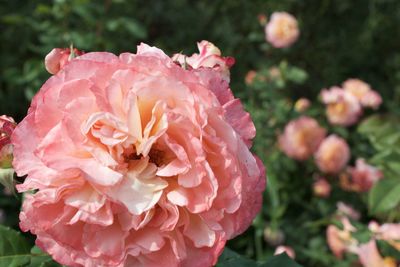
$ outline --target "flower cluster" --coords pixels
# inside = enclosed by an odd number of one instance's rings
[[[363,112],[362,108],[367,107],[377,109],[382,102],[380,95],[370,87],[370,85],[358,79],[348,79],[342,84],[342,88],[335,86],[329,89],[323,89],[321,93],[321,98],[323,103],[326,104],[326,114],[330,123],[343,126],[349,126],[355,124],[359,119]]]

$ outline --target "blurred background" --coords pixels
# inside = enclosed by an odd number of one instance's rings
[[[328,175],[327,179],[332,189],[329,196],[320,197],[313,190],[314,179],[320,173],[311,159],[299,162],[283,154],[277,143],[277,138],[289,121],[305,114],[314,118],[328,131],[345,138],[351,149],[351,166],[360,157],[370,160],[384,172],[385,177],[400,174],[399,151],[389,153],[390,148],[400,145],[398,133],[393,142],[378,143],[386,137],[399,132],[400,98],[400,2],[396,0],[234,0],[226,1],[154,0],[140,1],[116,0],[94,1],[85,0],[15,1],[0,0],[0,114],[7,114],[19,121],[25,116],[32,97],[50,76],[44,68],[44,56],[54,48],[73,46],[84,51],[135,52],[140,41],[158,47],[170,55],[180,52],[189,55],[197,51],[196,42],[208,39],[221,49],[223,56],[234,56],[237,62],[231,70],[231,87],[235,95],[241,98],[256,124],[258,132],[253,148],[266,164],[269,179],[262,212],[245,234],[228,243],[229,247],[238,253],[257,260],[264,260],[273,254],[278,245],[289,245],[296,253],[296,260],[307,267],[357,266],[358,262],[353,254],[340,259],[333,255],[326,241],[326,228],[332,223],[338,202],[350,203],[361,215],[359,229],[367,228],[368,221],[396,223],[400,217],[397,203],[383,212],[373,213],[370,192],[359,193],[341,189],[337,176]],[[375,114],[373,123],[345,127],[331,124],[326,120],[324,106],[319,99],[321,89],[340,84],[348,78],[357,78],[366,82],[382,96],[383,101],[378,110],[365,110],[363,120]],[[277,11],[285,11],[297,18],[300,35],[296,43],[287,48],[276,49],[266,41],[264,28],[272,13]],[[0,223],[17,228],[20,202],[6,191],[0,194]],[[299,98],[307,98],[312,106],[306,111],[295,109],[295,103]],[[388,160],[397,166],[389,170],[387,166]],[[378,131],[384,126],[391,128],[384,133]],[[385,256],[398,259],[393,251]],[[372,158],[380,153],[387,153],[379,158]]]

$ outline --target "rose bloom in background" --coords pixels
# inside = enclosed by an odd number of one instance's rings
[[[357,159],[355,167],[349,167],[347,173],[340,175],[340,181],[341,187],[346,190],[358,192],[366,192],[370,190],[376,182],[383,178],[383,173],[378,169],[366,163],[364,159]]]
[[[291,46],[298,38],[300,34],[297,21],[295,17],[290,14],[286,12],[274,12],[271,16],[269,21],[265,27],[266,40],[270,43],[276,48],[282,48]]]
[[[332,134],[323,140],[315,154],[315,160],[316,164],[321,171],[325,173],[333,174],[337,174],[345,167],[348,162],[350,158],[350,150],[348,145],[344,139],[334,134]]]
[[[291,121],[286,125],[286,126],[282,135],[279,136],[279,146],[282,151],[289,157],[293,158],[297,160],[305,160],[309,158],[315,152],[322,141],[325,137],[326,133],[326,130],[320,126],[316,120],[307,116],[303,116],[299,118]]]
[[[357,122],[362,114],[362,109],[360,104],[357,98],[352,94],[338,87],[332,87],[329,89],[322,89],[321,94],[322,102],[327,105],[326,110],[326,114],[329,122],[335,125],[348,126],[352,125]]]
[[[343,83],[343,89],[348,92],[355,96],[363,107],[369,107],[375,109],[376,109],[380,106],[382,102],[382,98],[381,97],[376,91],[372,90],[370,85],[361,80],[357,79],[349,79],[344,82]]]
[[[227,241],[246,230],[261,207],[263,191],[265,187],[265,172],[261,161],[249,151],[256,131],[249,114],[245,112],[239,99],[235,99],[229,87],[229,69],[233,59],[222,57],[219,49],[209,42],[204,41],[198,44],[200,52],[181,62],[182,55],[177,55],[172,59],[156,48],[141,44],[136,54],[124,53],[118,56],[104,52],[88,53],[61,64],[58,57],[46,57],[46,66],[60,66],[60,70],[45,83],[33,100],[27,116],[17,127],[12,136],[14,147],[14,168],[19,176],[27,175],[24,183],[17,186],[19,192],[38,191],[33,194],[27,193],[20,215],[20,228],[37,235],[36,244],[60,263],[70,266],[159,266],[162,260],[164,266],[211,266],[215,264]]]

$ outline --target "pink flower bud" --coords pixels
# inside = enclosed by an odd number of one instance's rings
[[[324,138],[326,134],[326,130],[320,126],[316,120],[310,117],[304,116],[291,121],[286,125],[284,132],[279,138],[279,145],[282,151],[288,156],[297,160],[305,160],[311,156],[316,150],[321,142]]]
[[[265,28],[266,40],[271,43],[274,47],[278,48],[282,48],[287,47],[293,44],[298,38],[300,34],[297,21],[295,17],[288,13],[284,12],[274,12],[271,16],[271,18]]]
[[[16,126],[16,124],[13,118],[3,115],[1,116],[0,117],[0,168],[11,168],[12,156],[13,151],[10,138],[12,133]]]
[[[264,14],[260,14],[257,16],[258,22],[259,20],[260,25],[264,27],[267,23],[267,16]]]
[[[315,161],[319,169],[323,172],[332,174],[336,174],[340,172],[346,165],[350,158],[350,150],[348,145],[344,139],[332,134],[323,140],[315,154]]]
[[[362,113],[361,105],[356,97],[352,94],[338,87],[332,87],[328,90],[326,89],[322,90],[321,95],[322,101],[327,105],[326,112],[329,122],[336,125],[349,126],[357,122]]]
[[[298,99],[295,103],[294,107],[297,112],[301,113],[305,111],[309,108],[311,104],[310,100],[309,100],[305,98],[302,98]]]
[[[220,49],[212,43],[204,40],[197,44],[200,54],[194,54],[189,57],[185,55],[181,54],[175,54],[172,58],[173,61],[177,63],[186,68],[189,67],[192,69],[207,68],[211,68],[218,71],[222,76],[225,80],[229,82],[230,78],[230,73],[229,69],[234,65],[235,61],[234,57],[222,57]]]
[[[331,186],[327,180],[323,178],[319,178],[313,185],[313,191],[316,196],[320,197],[325,198],[329,197],[331,190]]]
[[[295,259],[296,255],[294,251],[291,247],[287,246],[278,246],[275,251],[274,254],[274,255],[278,255],[284,253],[286,253],[290,258]]]
[[[45,66],[47,71],[51,74],[55,74],[61,70],[66,64],[74,58],[83,54],[85,53],[75,48],[71,50],[71,48],[54,48],[45,58]]]

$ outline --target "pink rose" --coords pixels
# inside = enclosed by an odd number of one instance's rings
[[[28,175],[23,184],[16,186],[19,192],[38,190],[33,194],[27,194],[20,215],[20,226],[23,231],[29,231],[37,236],[36,244],[62,264],[70,266],[160,266],[160,262],[165,266],[213,266],[222,251],[226,241],[243,232],[250,224],[260,209],[265,182],[265,172],[262,162],[248,150],[256,131],[249,114],[245,112],[239,99],[235,99],[222,75],[212,67],[203,67],[184,70],[158,48],[141,44],[136,54],[124,53],[118,56],[104,52],[87,53],[71,61],[45,83],[33,100],[27,116],[17,127],[11,137],[15,148],[13,165],[19,176]]]
[[[347,79],[343,84],[343,89],[348,92],[350,93],[357,98],[362,106],[366,107],[370,107],[374,109],[377,109],[380,105],[382,103],[382,99],[380,95],[375,91],[371,89],[370,85],[361,80],[357,79]]]
[[[329,225],[326,232],[327,238],[327,242],[329,247],[333,253],[337,258],[342,258],[345,252],[350,252],[354,253],[357,249],[358,242],[353,236],[352,238],[352,233],[356,231],[356,229],[346,217],[341,217],[341,221],[343,228],[341,229],[334,225]]]
[[[186,68],[189,67],[194,69],[205,68],[212,68],[221,73],[224,79],[229,82],[230,78],[230,73],[229,69],[233,66],[235,62],[234,58],[230,57],[221,57],[221,51],[214,44],[208,41],[204,40],[197,44],[200,54],[193,54],[192,56],[188,57],[182,54],[175,54],[171,59]]]
[[[11,166],[12,157],[13,149],[11,143],[10,137],[16,126],[14,119],[5,115],[1,115],[3,116],[0,116],[0,168],[10,168]]]
[[[380,254],[377,247],[375,240],[372,240],[368,242],[368,243],[360,245],[357,252],[360,261],[363,266],[364,267],[395,267],[397,266],[396,261],[394,258],[388,257],[383,258]]]
[[[360,103],[354,95],[338,87],[331,87],[329,90],[325,89],[321,91],[321,96],[323,103],[327,105],[326,112],[329,122],[336,125],[349,126],[357,122],[362,114],[362,111]]]
[[[291,247],[287,246],[278,246],[275,251],[274,254],[274,255],[278,255],[284,253],[286,253],[290,258],[295,259],[296,255],[294,250]]]
[[[320,178],[314,182],[313,187],[313,191],[315,195],[319,197],[326,198],[330,196],[331,188],[331,186],[327,180],[323,178]]]
[[[366,163],[364,159],[357,159],[355,167],[349,167],[348,172],[350,173],[351,179],[349,189],[352,191],[360,192],[364,192],[369,191],[376,182],[383,178],[383,173],[378,169]]]
[[[290,14],[286,12],[274,12],[271,16],[270,20],[265,27],[266,40],[271,43],[274,47],[278,48],[282,48],[287,47],[293,44],[298,38],[300,33],[297,21],[295,17]]]
[[[45,66],[47,71],[51,74],[56,74],[61,69],[70,61],[74,58],[83,54],[85,53],[75,48],[71,51],[71,48],[55,48],[46,56],[45,61]]]
[[[291,121],[286,125],[283,134],[279,138],[279,145],[282,151],[288,156],[297,160],[305,160],[311,156],[317,149],[319,145],[324,138],[326,134],[326,130],[320,126],[316,120],[310,117],[303,116],[299,118]]]
[[[333,134],[323,140],[315,154],[315,161],[318,167],[321,171],[326,173],[335,174],[341,171],[346,165],[350,158],[350,150],[348,145],[345,140]]]

